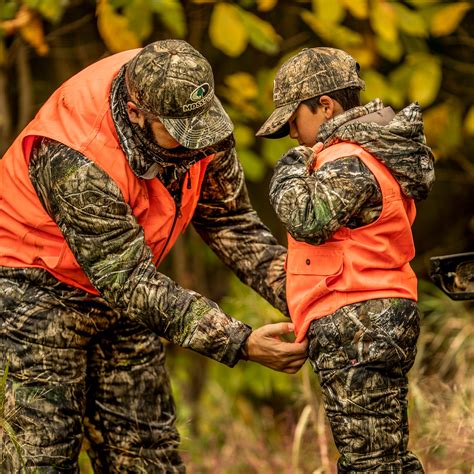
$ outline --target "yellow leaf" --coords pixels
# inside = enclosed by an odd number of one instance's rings
[[[438,156],[447,156],[462,143],[461,122],[461,108],[458,101],[449,101],[430,108],[423,113],[424,128],[428,144],[432,147]]]
[[[374,0],[372,7],[370,10],[370,21],[372,28],[377,35],[390,42],[394,42],[397,41],[398,35],[397,17],[393,7],[390,3],[384,0]]]
[[[471,9],[471,5],[467,2],[459,2],[440,8],[434,15],[431,21],[430,29],[433,36],[441,36],[448,35],[454,32],[464,17],[467,12]]]
[[[465,118],[464,123],[464,128],[465,132],[469,135],[474,135],[474,106],[471,106]]]
[[[366,85],[364,91],[362,91],[361,96],[364,101],[365,102],[369,101],[376,97],[383,99],[387,96],[388,85],[383,75],[374,70],[369,70],[362,74],[362,78],[364,79]]]
[[[281,38],[275,31],[272,25],[253,14],[244,10],[240,10],[241,18],[249,37],[250,42],[255,48],[268,54],[276,54],[279,50],[279,43]]]
[[[257,4],[259,12],[260,11],[269,11],[273,9],[276,5],[278,0],[257,0]]]
[[[416,11],[412,10],[400,3],[394,3],[393,6],[397,15],[399,28],[406,33],[413,36],[419,37],[423,37],[427,36],[427,25],[421,13]]]
[[[312,0],[313,10],[316,16],[320,21],[329,23],[336,24],[340,23],[343,19],[345,14],[345,10],[342,5],[340,0],[333,0],[329,1],[325,0]]]
[[[397,62],[401,57],[403,52],[402,45],[399,39],[392,41],[388,41],[384,38],[380,36],[376,36],[375,41],[376,46],[381,56],[393,62]]]
[[[344,49],[361,45],[363,41],[363,37],[358,33],[342,25],[329,24],[321,21],[312,13],[309,11],[305,10],[300,13],[302,18],[318,36],[326,42]]]
[[[367,41],[367,38],[365,42],[362,46],[348,47],[346,49],[349,54],[356,59],[359,64],[363,70],[372,66],[375,62],[376,56],[373,45],[373,41]]]
[[[442,74],[440,60],[436,57],[428,54],[420,53],[409,57],[408,63],[412,65],[413,71],[409,81],[408,96],[410,100],[419,102],[422,107],[426,107],[433,103],[438,94],[441,82]]]
[[[243,24],[240,11],[237,7],[228,3],[220,3],[215,6],[210,20],[209,33],[210,38],[214,46],[222,51],[229,56],[233,57],[237,57],[246,49],[248,41],[248,34],[246,29]]]
[[[364,19],[368,17],[369,11],[368,4],[368,0],[341,0],[342,3],[347,9],[355,18]]]
[[[52,0],[40,0],[36,8],[44,17],[51,21],[55,23],[59,22],[64,11],[66,4],[64,1]]]
[[[260,114],[255,104],[255,101],[258,96],[258,87],[254,76],[245,72],[238,72],[225,77],[225,87],[219,91],[220,96],[224,97],[232,107],[238,110],[240,116],[244,116],[253,120],[258,118]]]
[[[45,41],[43,28],[41,20],[37,16],[33,16],[29,22],[25,25],[20,28],[20,33],[24,40],[34,47],[36,51],[39,55],[45,55],[49,52],[49,47]]]
[[[140,40],[138,38],[129,28],[129,24],[128,19],[124,16],[116,13],[107,0],[99,0],[97,7],[98,27],[101,36],[109,50],[113,52],[118,52],[129,49],[137,48],[141,46]]]
[[[159,15],[164,24],[168,27],[173,34],[180,38],[184,37],[186,33],[186,20],[183,6],[179,0],[156,0],[152,3],[152,7]]]
[[[240,100],[247,100],[256,98],[258,94],[258,88],[254,78],[251,74],[244,72],[238,72],[233,74],[226,77],[224,82],[232,89],[234,96]]]

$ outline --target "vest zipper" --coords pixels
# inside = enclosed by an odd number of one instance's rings
[[[173,234],[177,221],[180,217],[182,217],[181,209],[182,199],[182,195],[181,191],[175,196],[173,196],[173,201],[174,199],[176,211],[174,216],[172,226],[170,231],[168,235],[164,246],[157,260],[157,264],[159,264],[164,253]]]
[[[187,174],[187,179],[188,177],[187,184],[187,189],[190,190],[192,188],[191,183],[191,179],[190,172],[188,169]]]

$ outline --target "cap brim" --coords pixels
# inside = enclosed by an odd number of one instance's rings
[[[217,143],[229,136],[233,130],[233,123],[217,97],[214,97],[209,108],[201,114],[187,118],[160,118],[160,120],[171,135],[181,145],[190,149],[197,149],[204,148]]]
[[[267,138],[280,138],[289,134],[290,129],[288,124],[288,120],[298,107],[299,102],[295,102],[276,108],[270,116],[255,135]]]

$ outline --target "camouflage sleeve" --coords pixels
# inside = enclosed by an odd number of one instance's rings
[[[270,201],[278,216],[290,234],[297,240],[317,245],[326,241],[340,228],[346,226],[353,228],[372,222],[379,214],[382,200],[379,187],[374,176],[361,160],[354,156],[342,158],[325,164],[312,174],[307,172],[307,161],[312,153],[305,147],[296,147],[287,152],[277,164],[270,185]]]
[[[168,277],[158,272],[152,261],[151,249],[145,243],[143,229],[138,224],[116,183],[98,167],[82,155],[58,143],[43,139],[32,155],[30,166],[30,177],[45,208],[58,225],[74,255],[91,282],[112,307],[126,312],[129,317],[145,325],[158,334],[179,345],[196,351],[230,366],[238,362],[241,346],[252,330],[248,326],[228,316],[213,303],[197,293],[183,289]]]
[[[208,167],[202,189],[200,200],[193,219],[193,223],[198,233],[227,266],[231,268],[242,281],[251,287],[285,315],[289,315],[286,303],[284,262],[286,257],[286,249],[278,243],[269,230],[262,222],[253,208],[248,195],[243,171],[234,147],[212,161]]]

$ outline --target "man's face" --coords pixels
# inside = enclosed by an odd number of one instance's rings
[[[139,125],[145,132],[149,139],[153,141],[162,148],[171,149],[179,147],[180,145],[169,133],[159,119],[140,109],[137,106],[134,101],[127,101],[127,108],[129,119],[134,123]]]
[[[179,147],[180,145],[169,133],[159,119],[153,119],[145,118],[145,127],[147,134],[151,135],[150,138],[151,139],[162,148],[171,149]]]
[[[320,127],[327,119],[323,109],[320,105],[314,113],[305,103],[301,103],[293,114],[289,119],[290,133],[291,138],[298,140],[299,144],[311,147],[315,145]]]

